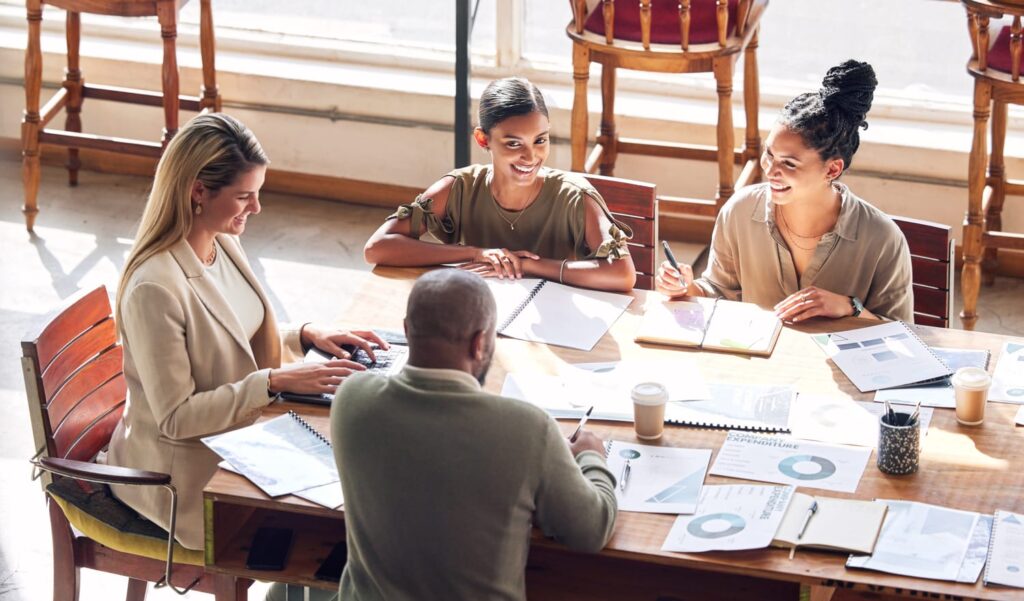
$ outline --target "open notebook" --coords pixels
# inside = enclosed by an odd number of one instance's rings
[[[545,280],[525,278],[518,280],[486,280],[497,304],[498,333],[512,338],[590,351],[631,303],[633,296],[572,287]]]
[[[835,551],[868,554],[873,552],[888,508],[886,504],[870,500],[843,499],[795,493],[772,542],[773,547],[804,547]],[[816,502],[816,507],[813,512],[809,511]]]
[[[783,324],[773,312],[765,310],[754,304],[717,299],[696,298],[690,301],[665,301],[649,305],[634,340],[641,342],[689,347],[743,354],[767,356],[772,353]]]

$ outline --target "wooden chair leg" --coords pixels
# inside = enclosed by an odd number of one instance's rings
[[[583,172],[586,154],[588,131],[587,87],[589,76],[590,53],[588,48],[580,44],[574,44],[573,51],[574,98],[571,122],[571,171]]]
[[[992,92],[990,84],[976,78],[974,94],[974,125],[972,147],[969,159],[968,178],[968,209],[964,220],[963,241],[964,260],[961,280],[963,305],[960,316],[964,329],[973,330],[977,320],[976,309],[981,280],[981,262],[983,247],[984,216],[982,212],[982,199],[986,183],[987,153],[987,122],[989,117]]]
[[[606,64],[602,64],[602,78],[601,82],[602,104],[602,116],[598,143],[602,145],[603,151],[600,162],[600,175],[613,176],[615,164],[617,157],[617,138],[614,109],[616,76],[616,67]]]
[[[21,136],[22,148],[24,203],[22,208],[27,230],[32,232],[38,211],[38,195],[40,179],[40,163],[39,132],[41,127],[39,114],[42,70],[42,56],[40,44],[40,29],[42,17],[41,0],[27,0],[26,7],[28,26],[28,36],[25,61],[25,87],[26,107],[22,122]]]
[[[219,574],[214,575],[214,595],[215,601],[246,601],[248,597],[248,588],[251,583],[249,580],[238,579],[229,575]]]
[[[82,80],[80,66],[80,13],[69,11],[66,18],[67,65],[63,86],[67,92],[65,128],[67,131],[82,132],[81,113],[81,108],[83,100]],[[67,151],[67,160],[68,180],[70,186],[78,186],[78,172],[80,167],[79,150],[74,147],[69,147]]]
[[[71,528],[59,506],[54,501],[47,499],[51,528],[51,533],[53,552],[53,601],[78,601],[80,584],[79,569],[75,562],[74,537]]]
[[[200,105],[204,110],[208,109],[217,112],[221,112],[221,99],[216,82],[215,55],[215,38],[210,0],[200,0],[200,43],[203,73],[203,85],[201,91]]]
[[[148,591],[148,581],[129,578],[126,597],[126,601],[144,601]]]
[[[763,175],[760,165],[761,142],[758,119],[759,97],[759,76],[756,50],[758,46],[759,30],[754,32],[744,54],[744,88],[745,128],[745,155],[747,160],[754,160],[756,169],[752,182],[760,182]]]
[[[718,149],[719,184],[716,196],[717,212],[734,193],[734,133],[731,101],[733,85],[733,63],[731,55],[715,59],[714,72],[717,85],[718,103],[717,142]]]
[[[992,189],[985,211],[984,231],[1002,231],[1001,215],[1004,205],[1006,190],[1006,177],[1004,155],[1004,151],[1007,127],[1007,103],[997,100],[992,102],[991,141],[991,154],[988,161],[988,183]],[[994,283],[994,279],[998,257],[998,249],[994,247],[985,247],[982,263],[982,283],[986,286],[990,286]]]
[[[160,24],[163,46],[162,85],[165,125],[162,141],[164,148],[175,134],[178,128],[179,98],[179,76],[176,55],[176,44],[178,9],[176,1],[160,1],[157,6],[158,20]]]

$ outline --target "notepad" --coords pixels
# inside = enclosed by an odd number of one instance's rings
[[[582,350],[590,351],[631,303],[634,297],[627,295],[572,287],[545,280],[524,278],[519,280],[486,280],[497,305],[497,333],[513,338]]]
[[[869,554],[873,552],[888,508],[886,504],[873,501],[844,499],[795,493],[771,545],[781,547],[804,547],[836,551]],[[815,501],[818,508],[808,520],[809,510]],[[798,536],[806,521],[806,527],[802,537]]]
[[[861,392],[866,392],[918,383],[935,382],[953,373],[928,346],[924,344],[907,324],[896,321],[859,329],[811,336],[813,339]]]
[[[204,444],[230,463],[234,470],[250,480],[270,496],[279,496],[331,483],[337,483],[339,478],[331,446],[327,439],[293,411],[286,414],[243,428],[217,435],[201,438]]]
[[[649,304],[636,334],[634,341],[675,346],[692,347],[733,353],[766,356],[772,353],[783,324],[773,312],[765,310],[754,304],[716,299],[696,298],[690,301],[663,301]]]
[[[985,569],[984,581],[985,585],[994,584],[1024,588],[1024,514],[1020,514],[996,509],[993,524],[990,545],[988,551],[988,562]]]

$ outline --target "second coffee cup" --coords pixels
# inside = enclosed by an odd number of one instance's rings
[[[957,370],[952,379],[956,402],[956,418],[962,425],[980,425],[984,419],[985,411],[989,388],[991,384],[991,378],[985,370],[975,367],[965,367]]]
[[[655,382],[643,382],[634,386],[631,392],[634,408],[634,418],[636,437],[645,440],[653,440],[661,437],[664,429],[665,410],[668,399],[667,389],[662,384]]]

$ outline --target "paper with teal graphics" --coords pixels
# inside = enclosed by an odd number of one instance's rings
[[[608,445],[608,467],[617,480],[615,491],[619,510],[652,513],[687,514],[695,512],[711,455],[711,450],[642,445],[612,440]]]
[[[990,401],[1024,404],[1024,340],[1018,340],[1004,343],[993,374],[993,382],[989,394]]]

